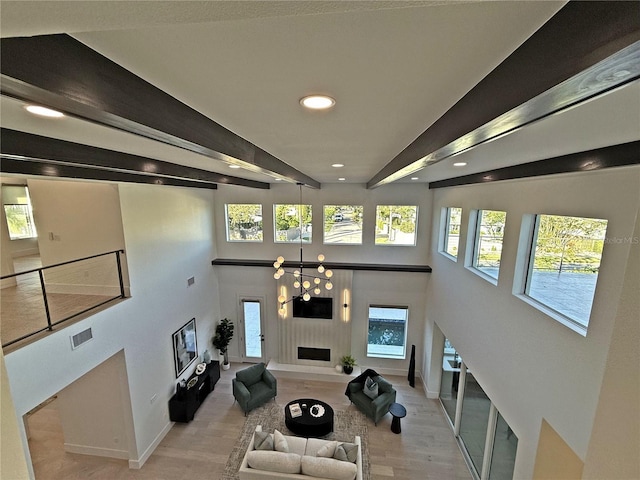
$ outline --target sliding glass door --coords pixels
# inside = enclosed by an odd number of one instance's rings
[[[464,361],[445,338],[440,389],[440,400],[444,411],[449,418],[473,475],[476,480],[509,480],[513,478],[518,441],[517,437],[490,399],[472,372],[466,366]]]

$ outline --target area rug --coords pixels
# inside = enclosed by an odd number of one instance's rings
[[[264,431],[272,432],[275,428],[285,434],[294,435],[285,427],[284,408],[273,401],[264,406],[254,409],[247,417],[241,433],[226,464],[221,480],[239,480],[238,471],[247,448],[256,426],[261,424]],[[334,431],[322,439],[352,442],[356,435],[360,436],[362,441],[363,479],[370,480],[370,474],[368,440],[368,426],[366,417],[360,412],[354,409],[346,411],[334,411]]]

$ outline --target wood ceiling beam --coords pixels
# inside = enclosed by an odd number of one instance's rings
[[[215,159],[237,164],[248,170],[279,177],[319,189],[321,184],[227,129],[66,34],[28,37],[3,38],[0,44],[0,66],[1,74],[0,93],[24,101],[43,105],[76,117],[152,139]],[[233,184],[247,185],[236,177],[228,177]]]
[[[367,182],[367,188],[374,188],[394,181],[416,172],[429,165],[463,152],[632,81],[640,77],[640,1],[570,1],[564,7],[441,117]]]
[[[208,171],[139,156],[18,131],[0,127],[0,153],[2,158],[1,171],[7,173],[25,174],[94,179],[112,181],[116,181],[184,186],[213,189],[217,188],[217,183],[241,185],[254,188],[268,189],[270,184],[222,175]]]

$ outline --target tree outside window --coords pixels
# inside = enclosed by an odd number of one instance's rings
[[[530,262],[525,290],[526,295],[556,311],[585,328],[588,326],[598,275],[607,226],[607,220],[590,218],[550,215],[538,215],[532,241],[532,256]]]
[[[476,234],[475,239],[473,257],[473,267],[498,280],[502,250],[503,238],[506,221],[506,212],[489,210],[478,210],[477,215]]]
[[[227,204],[225,207],[227,223],[227,242],[237,241],[258,242],[263,242],[263,230],[262,205],[258,204]]]
[[[22,185],[2,185],[2,198],[4,211],[7,221],[10,239],[14,240],[30,238],[36,238],[37,234],[33,217],[30,199],[27,187]]]
[[[443,233],[443,247],[442,252],[455,259],[457,259],[459,248],[459,241],[461,224],[462,208],[456,207],[449,207],[445,209],[445,217]]]
[[[416,240],[417,216],[418,210],[418,206],[398,205],[378,205],[376,208],[376,226],[375,245],[416,245]]]
[[[274,207],[275,243],[311,243],[312,239],[312,205],[287,204],[276,204]]]

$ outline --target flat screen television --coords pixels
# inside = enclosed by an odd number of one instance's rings
[[[333,299],[330,297],[311,297],[309,301],[305,301],[300,297],[296,297],[293,301],[293,317],[306,318],[332,319],[333,307]]]

